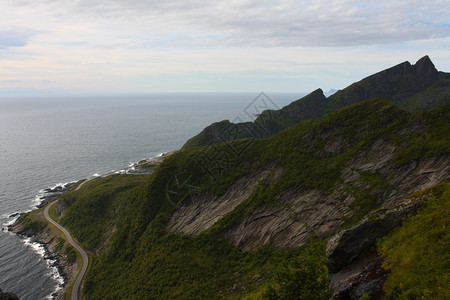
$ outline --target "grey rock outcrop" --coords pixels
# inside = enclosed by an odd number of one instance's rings
[[[281,174],[282,168],[275,165],[271,165],[263,169],[257,170],[251,174],[242,178],[231,185],[222,195],[218,196],[211,193],[201,193],[185,200],[170,218],[167,227],[168,230],[173,232],[187,234],[197,235],[208,229],[224,216],[231,211],[250,196],[261,181],[269,176],[273,172],[275,179]]]
[[[357,300],[365,294],[370,295],[370,299],[374,300],[383,299],[383,293],[382,288],[387,277],[388,272],[381,267],[383,259],[377,255],[375,251],[371,251],[352,263],[348,265],[337,273],[332,275],[330,279],[330,289],[333,293],[334,299],[342,300],[347,299]]]
[[[361,253],[370,247],[375,246],[376,240],[386,235],[395,228],[401,225],[403,218],[407,217],[413,214],[419,206],[421,201],[416,199],[407,199],[396,205],[389,205],[373,212],[364,218],[356,225],[348,229],[341,231],[328,240],[326,251],[327,256],[331,261],[331,271],[339,270],[358,259]]]

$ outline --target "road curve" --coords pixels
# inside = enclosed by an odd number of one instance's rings
[[[81,269],[78,274],[74,283],[72,290],[70,300],[79,300],[79,292],[81,285],[82,280],[87,270],[88,264],[88,257],[86,253],[72,237],[68,231],[62,226],[56,222],[52,219],[50,217],[48,213],[50,207],[54,205],[57,201],[57,199],[45,207],[44,211],[44,215],[46,219],[64,233],[68,241],[80,254],[82,258],[82,264]]]

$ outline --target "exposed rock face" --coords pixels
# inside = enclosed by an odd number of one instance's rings
[[[19,300],[18,296],[12,293],[8,292],[3,292],[0,288],[0,300]]]
[[[345,169],[341,177],[343,181],[336,184],[331,194],[327,195],[319,190],[287,191],[278,198],[278,205],[266,205],[258,208],[241,222],[227,232],[227,236],[236,247],[246,251],[253,250],[269,243],[281,248],[294,248],[302,245],[312,236],[323,238],[333,233],[343,225],[346,219],[353,216],[354,212],[351,208],[354,204],[356,195],[345,191],[345,186],[365,187],[366,183],[361,179],[361,173],[369,171],[376,171],[387,174],[399,174],[389,181],[390,191],[380,190],[376,196],[379,202],[388,205],[400,201],[404,195],[427,188],[446,180],[450,176],[449,157],[445,156],[427,159],[402,170],[394,170],[394,163],[390,160],[379,159],[378,162],[370,162],[370,154],[365,157],[355,158],[354,162]],[[407,214],[408,210],[387,214],[376,227],[361,225],[352,231],[344,234],[348,243],[343,248],[351,252],[340,262],[345,265],[355,254],[373,244],[376,238],[381,237],[399,224],[399,218]],[[391,151],[388,145],[385,150]],[[340,251],[340,246],[336,253]]]
[[[408,62],[404,62],[395,66],[370,76],[345,88],[326,98],[322,90],[318,89],[306,96],[278,110],[268,110],[263,112],[255,121],[235,124],[228,121],[217,122],[207,127],[199,134],[186,142],[182,149],[189,149],[232,140],[237,138],[250,137],[263,138],[271,136],[281,130],[305,120],[315,119],[328,113],[352,104],[375,98],[383,98],[405,110],[411,111],[431,109],[450,102],[450,74],[437,71],[429,57],[425,56],[414,65]],[[227,136],[226,132],[234,132]]]
[[[282,168],[276,165],[272,165],[264,169],[256,171],[232,184],[222,195],[218,196],[208,193],[199,194],[186,200],[171,217],[167,226],[168,230],[173,232],[196,235],[206,230],[216,223],[220,219],[249,197],[257,186],[261,180],[265,179],[275,170],[274,174],[275,178],[281,174]]]
[[[341,180],[335,183],[331,193],[326,194],[319,189],[296,190],[292,189],[284,191],[279,197],[276,204],[266,204],[256,208],[240,222],[232,227],[226,234],[231,243],[241,250],[250,251],[270,243],[279,248],[294,248],[302,245],[312,236],[323,238],[335,233],[348,219],[355,215],[354,205],[359,196],[352,189],[363,189],[369,187],[364,178],[364,174],[377,174],[386,179],[386,187],[374,191],[372,195],[376,201],[375,207],[399,205],[406,195],[435,185],[448,179],[450,175],[450,155],[442,155],[414,161],[404,165],[399,165],[394,162],[396,147],[382,136],[373,142],[369,151],[359,153],[345,165],[341,174]],[[195,201],[190,200],[187,205],[179,208],[170,219],[167,227],[169,231],[196,235],[206,230],[250,196],[258,184],[272,169],[268,168],[234,183],[221,197],[205,193],[198,195]],[[338,269],[352,260],[356,254],[373,244],[375,239],[385,234],[399,224],[399,218],[409,213],[407,209],[399,211],[395,210],[384,216],[375,227],[364,222],[351,229],[341,233],[334,247],[329,246],[330,256],[336,263]],[[341,136],[334,134],[333,130],[325,128],[318,134],[323,145],[313,156],[324,157],[345,152],[349,146]],[[421,132],[420,125],[408,124],[413,127],[417,132]],[[307,134],[304,138],[306,145],[311,137]],[[403,133],[407,134],[409,130],[405,129]]]
[[[359,299],[362,295],[367,294],[371,296],[371,299],[382,299],[382,288],[388,272],[381,268],[383,260],[376,253],[375,248],[377,239],[387,235],[394,229],[402,224],[405,217],[409,217],[415,213],[422,203],[429,195],[425,195],[420,197],[410,197],[397,204],[386,204],[383,207],[372,212],[356,225],[349,229],[339,232],[328,240],[326,251],[327,256],[330,261],[329,270],[336,273],[331,276],[330,287],[337,299]]]
[[[365,294],[370,295],[370,299],[376,300],[383,299],[383,293],[382,288],[387,277],[388,272],[381,267],[383,259],[377,255],[375,251],[371,251],[356,261],[346,267],[337,273],[332,275],[330,281],[330,289],[332,290],[335,297],[340,300],[349,299],[356,300]]]
[[[303,244],[313,235],[324,237],[344,222],[339,218],[345,213],[342,208],[335,206],[332,196],[326,196],[318,189],[306,191],[302,193],[294,190],[287,191],[280,197],[278,201],[280,205],[265,205],[258,208],[242,221],[226,233],[226,235],[233,245],[242,250],[247,251],[253,250],[270,243],[279,248],[293,248]]]
[[[420,201],[416,200],[407,199],[396,205],[386,205],[367,216],[356,225],[349,229],[340,232],[328,240],[326,252],[328,257],[331,261],[331,270],[338,270],[358,259],[358,256],[366,249],[375,245],[376,240],[386,235],[395,228],[401,225],[402,219],[412,214],[420,205]]]

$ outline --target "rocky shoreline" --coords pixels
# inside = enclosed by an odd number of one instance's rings
[[[41,209],[81,182],[91,180],[89,179],[84,179],[76,182],[72,182],[64,184],[59,184],[54,187],[41,190],[37,196],[36,196],[40,202],[33,211],[22,213],[15,213],[9,216],[11,218],[17,218],[14,223],[2,229],[18,235],[32,244],[36,243],[42,246],[44,250],[43,259],[48,262],[49,267],[57,269],[58,276],[62,278],[62,282],[54,293],[51,294],[52,299],[58,300],[63,299],[69,287],[76,277],[79,267],[76,262],[72,264],[68,262],[64,253],[64,247],[58,245],[59,232],[52,230],[47,224]],[[136,175],[147,174],[151,174],[163,159],[176,151],[172,151],[161,154],[157,157],[145,159],[133,164],[124,170],[114,171],[98,177],[101,177],[116,174],[131,174]],[[42,227],[38,228],[26,226],[27,225],[21,217],[29,214],[33,214],[38,218],[42,218]],[[56,205],[56,214],[61,215],[65,208],[63,202],[59,201]]]
[[[16,221],[11,225],[8,226],[8,231],[16,234],[29,241],[29,243],[36,243],[42,246],[44,250],[43,259],[47,261],[49,266],[56,269],[58,273],[57,277],[61,277],[62,281],[57,290],[51,296],[55,300],[63,299],[66,292],[71,283],[75,278],[78,271],[78,267],[77,263],[71,264],[67,262],[65,254],[63,252],[64,248],[58,245],[57,237],[60,235],[47,226],[40,228],[30,227],[23,223],[21,216],[32,213],[36,215],[36,217],[43,217],[43,213],[39,210],[58,197],[72,188],[75,183],[68,183],[70,184],[59,185],[53,188],[44,189],[42,196],[39,198],[43,201],[35,208],[38,209],[28,213],[15,213],[9,217],[18,217]]]

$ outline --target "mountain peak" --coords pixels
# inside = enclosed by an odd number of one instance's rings
[[[416,62],[415,66],[415,71],[416,75],[427,80],[433,81],[436,77],[438,73],[438,72],[428,55],[426,55]]]
[[[318,88],[311,93],[317,93],[318,92],[319,93],[323,93],[323,90],[320,88]]]
[[[415,65],[418,66],[426,65],[431,66],[434,68],[435,68],[433,63],[428,55],[425,55],[425,56],[421,58],[417,61]]]

